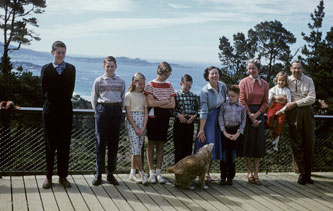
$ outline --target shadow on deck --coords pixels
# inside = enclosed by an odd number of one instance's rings
[[[145,186],[139,185],[129,181],[127,174],[117,174],[117,178],[120,182],[120,186],[114,186],[105,182],[100,186],[97,187],[90,185],[94,175],[72,175],[68,177],[73,186],[69,189],[65,189],[57,183],[57,177],[53,177],[53,188],[48,190],[42,189],[41,186],[45,176],[6,176],[0,179],[0,210],[30,210],[34,211],[41,210],[91,210],[95,211],[100,210],[192,210],[333,210],[333,172],[317,172],[312,175],[315,182],[312,186],[308,184],[304,186],[296,183],[297,178],[297,174],[291,173],[278,173],[260,174],[261,186],[247,183],[246,173],[238,173],[235,178],[232,186],[222,186],[218,185],[219,174],[213,174],[214,182],[210,183],[208,190],[201,190],[197,186],[195,190],[185,190],[173,187],[173,175],[169,174],[163,175],[167,178],[168,183],[164,185],[157,184]]]

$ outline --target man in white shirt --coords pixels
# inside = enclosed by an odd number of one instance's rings
[[[288,86],[290,90],[292,99],[290,103],[288,103],[286,107],[287,121],[289,125],[290,138],[294,160],[297,165],[300,175],[297,182],[300,184],[305,185],[306,183],[313,184],[313,180],[311,178],[311,172],[312,168],[315,137],[315,130],[314,132],[315,124],[314,115],[312,105],[315,101],[316,97],[314,84],[311,78],[303,74],[303,69],[300,61],[293,61],[290,70],[292,74],[288,79]]]

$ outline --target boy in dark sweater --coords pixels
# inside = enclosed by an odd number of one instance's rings
[[[42,115],[46,147],[47,177],[43,183],[43,188],[47,189],[52,187],[52,181],[54,162],[55,151],[57,151],[57,161],[59,180],[60,184],[67,188],[71,187],[71,185],[67,179],[68,173],[69,154],[72,128],[72,104],[71,100],[74,89],[76,70],[74,66],[68,63],[64,62],[64,60],[66,53],[66,45],[60,41],[53,42],[51,54],[54,56],[54,61],[43,66],[41,70],[42,90],[44,101]]]

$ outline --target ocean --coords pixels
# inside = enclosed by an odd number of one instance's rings
[[[103,63],[81,62],[68,60],[64,60],[76,66],[76,82],[75,87],[74,94],[79,94],[83,99],[90,100],[93,83],[96,78],[101,75],[104,74]],[[197,94],[199,94],[202,87],[207,83],[203,77],[204,69],[209,65],[201,64],[194,64],[188,63],[184,64],[178,63],[181,65],[187,67],[180,67],[178,66],[172,67],[173,70],[171,75],[168,80],[174,87],[175,91],[181,90],[180,81],[182,75],[187,74],[191,75],[193,79],[193,83],[191,91]],[[132,77],[136,72],[140,72],[144,74],[147,80],[146,82],[156,78],[156,73],[157,65],[145,66],[139,66],[118,64],[116,74],[124,79],[127,87],[128,87],[131,81]],[[22,61],[31,63],[37,65],[42,66],[50,62],[40,58],[36,57],[27,58],[14,59],[11,61]],[[29,70],[35,75],[40,75],[40,70]]]

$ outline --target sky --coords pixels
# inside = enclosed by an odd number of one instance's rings
[[[319,4],[319,0],[178,0],[46,0],[47,6],[44,13],[35,16],[39,21],[39,28],[31,28],[40,36],[41,41],[34,41],[28,46],[22,46],[39,51],[50,51],[53,41],[58,40],[64,41],[67,46],[67,55],[78,56],[101,57],[112,55],[117,57],[122,56],[145,59],[149,61],[190,62],[219,64],[218,54],[219,37],[226,36],[232,42],[232,35],[241,32],[245,33],[260,22],[279,20],[285,28],[293,33],[298,41],[292,45],[293,52],[305,44],[300,32],[309,33],[307,24],[311,22],[310,15]],[[333,0],[324,1],[326,14],[324,19],[323,28],[324,36],[333,25]]]

